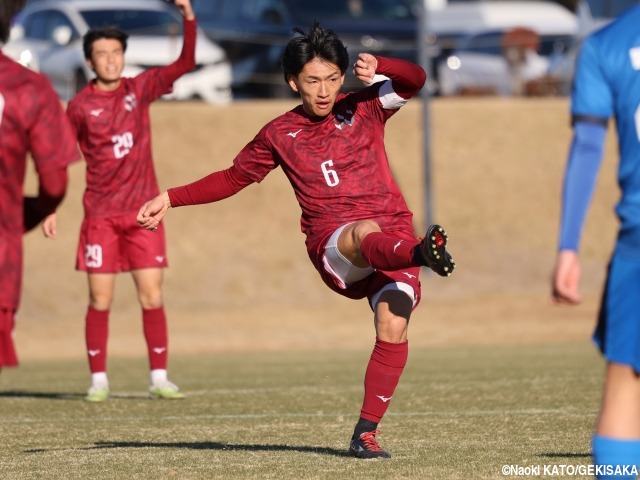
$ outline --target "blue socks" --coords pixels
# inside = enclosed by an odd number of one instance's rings
[[[622,480],[627,479],[632,480],[636,480],[636,474],[639,470],[640,460],[640,440],[626,440],[604,437],[595,435],[592,440],[593,461],[596,469],[596,478],[599,480]]]

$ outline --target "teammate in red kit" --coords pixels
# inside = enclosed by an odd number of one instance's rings
[[[81,229],[76,268],[88,273],[90,299],[86,319],[86,344],[92,383],[85,400],[93,402],[104,402],[110,394],[107,373],[107,349],[109,312],[113,298],[116,273],[131,271],[142,309],[143,329],[147,344],[151,377],[150,395],[155,398],[178,399],[185,396],[167,377],[168,333],[162,295],[163,270],[167,265],[165,234],[162,230],[153,234],[140,229],[135,219],[140,204],[151,196],[157,195],[159,191],[152,159],[149,108],[150,103],[171,91],[174,81],[195,67],[196,19],[189,0],[175,0],[175,4],[183,13],[184,39],[181,54],[175,62],[167,66],[151,69],[133,78],[121,78],[125,63],[124,58],[128,35],[116,28],[90,30],[84,37],[84,53],[88,64],[97,76],[68,105],[67,114],[74,128],[87,165],[86,188],[83,200],[85,216]],[[55,236],[56,218],[52,215],[44,224],[45,236]]]
[[[19,305],[22,276],[22,234],[36,226],[63,200],[67,187],[67,164],[79,159],[79,153],[69,124],[65,116],[60,100],[45,77],[21,66],[0,52],[0,368],[18,366],[18,360],[13,340],[16,313]],[[0,42],[7,42],[13,16],[22,8],[25,0],[4,0],[0,5]],[[25,197],[23,187],[25,176],[28,151],[33,158],[39,182],[38,197]]]
[[[302,99],[301,105],[269,122],[236,157],[232,166],[188,185],[170,189],[142,206],[137,217],[140,225],[151,231],[161,227],[161,221],[169,207],[209,203],[231,196],[250,184],[261,181],[272,170],[280,166],[291,183],[302,211],[301,224],[310,258],[326,284],[336,292],[353,299],[367,298],[374,313],[376,341],[365,376],[364,402],[349,448],[350,454],[359,458],[389,458],[391,454],[379,447],[376,438],[378,425],[387,409],[407,360],[408,351],[407,332],[410,314],[420,300],[419,266],[428,266],[442,276],[452,274],[455,264],[445,249],[447,237],[443,229],[436,225],[430,227],[423,241],[416,239],[412,224],[412,215],[391,173],[384,145],[384,127],[387,120],[422,88],[427,76],[420,67],[409,62],[360,53],[354,67],[355,76],[370,84],[376,74],[387,76],[388,80],[372,84],[356,93],[340,94],[349,62],[347,50],[333,31],[322,29],[317,23],[307,32],[299,29],[287,45],[282,60],[285,80]]]

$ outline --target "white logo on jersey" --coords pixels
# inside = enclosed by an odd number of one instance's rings
[[[166,348],[164,347],[155,347],[157,348],[153,348],[153,352],[157,354],[161,354],[165,352],[166,350]]]
[[[92,349],[88,350],[88,354],[92,357],[94,357],[99,354],[101,353],[101,351],[100,349],[94,350],[90,350]]]
[[[99,109],[95,109],[90,111],[90,115],[95,117],[99,117],[100,115],[100,114],[105,110],[101,108]]]
[[[86,267],[93,268],[98,268],[102,266],[103,262],[102,253],[102,249],[101,245],[86,245],[85,256],[85,261]]]
[[[136,107],[136,98],[135,94],[132,93],[125,96],[123,99],[124,108],[128,111],[133,111]]]
[[[376,397],[383,401],[385,403],[386,403],[393,397],[387,397],[380,395],[376,395]]]
[[[416,278],[416,276],[407,272],[401,272],[409,278],[411,279],[412,278]]]
[[[156,256],[155,259],[158,263],[162,263],[165,257],[163,256]]]
[[[402,243],[402,240],[401,240],[394,246],[393,250],[394,254],[396,250]]]
[[[291,132],[287,133],[287,136],[290,136],[294,138],[298,135],[297,134],[301,132],[302,130],[303,129],[299,129],[299,130],[295,132]]]

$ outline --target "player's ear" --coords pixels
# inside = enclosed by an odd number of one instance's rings
[[[90,59],[85,59],[85,61],[87,65],[91,71],[95,72],[94,64],[93,63],[91,59],[89,58]]]
[[[288,83],[290,87],[294,92],[299,93],[299,90],[297,84],[297,80],[295,76],[290,74],[288,77]]]

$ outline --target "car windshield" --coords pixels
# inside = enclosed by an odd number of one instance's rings
[[[495,32],[468,37],[465,41],[460,49],[462,51],[494,55],[502,55],[502,49],[501,43],[504,32]],[[541,35],[539,53],[543,56],[549,56],[564,52],[571,46],[574,41],[573,37],[566,35]]]
[[[613,18],[617,16],[627,9],[637,4],[638,0],[588,0],[587,2],[592,16],[598,18]]]
[[[333,0],[313,1],[299,1],[290,2],[296,18],[321,18],[325,21],[360,20],[408,20],[415,21],[416,17],[412,8],[412,2],[408,0]]]
[[[135,10],[131,9],[119,10],[104,9],[100,10],[86,10],[80,12],[86,22],[90,28],[99,28],[107,26],[115,26],[130,34],[148,36],[178,35],[182,33],[182,24],[172,15],[168,12],[164,11],[146,10]]]

